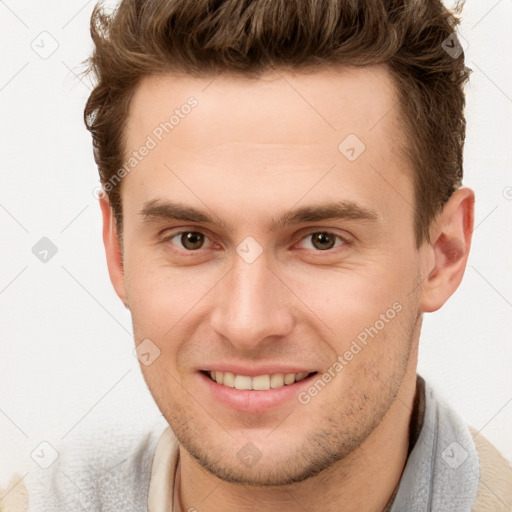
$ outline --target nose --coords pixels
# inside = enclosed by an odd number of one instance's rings
[[[293,329],[294,325],[293,304],[292,295],[279,279],[274,271],[270,270],[264,253],[254,262],[248,263],[236,255],[234,266],[217,289],[215,305],[211,315],[210,324],[216,333],[240,351],[254,350],[262,344],[272,342],[289,334]]]

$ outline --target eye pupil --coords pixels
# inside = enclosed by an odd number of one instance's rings
[[[197,232],[186,232],[181,235],[181,242],[185,248],[191,250],[200,248],[204,242],[204,234]]]
[[[312,236],[312,243],[316,249],[323,250],[329,249],[333,247],[335,243],[335,237],[330,235],[329,233],[322,232],[318,233],[314,233]]]

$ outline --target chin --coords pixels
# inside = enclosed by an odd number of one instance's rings
[[[274,443],[270,438],[265,444],[261,442],[240,441],[230,438],[231,446],[218,446],[213,447],[207,443],[200,444],[189,439],[179,440],[182,446],[196,461],[203,468],[220,479],[226,482],[257,487],[268,487],[283,486],[302,482],[319,474],[344,458],[360,445],[362,439],[343,440],[336,436],[326,436],[326,432],[317,430],[315,434],[310,434],[307,439],[299,441],[296,445],[276,438]],[[231,448],[236,445],[236,449]]]

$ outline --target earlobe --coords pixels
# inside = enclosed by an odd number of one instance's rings
[[[420,305],[423,312],[432,312],[440,309],[458,287],[462,279],[467,263],[472,236],[474,219],[474,192],[467,188],[461,188],[454,192],[434,223],[431,232],[431,237],[428,249],[433,254],[434,266],[425,272],[428,276],[423,285]]]
[[[117,294],[125,306],[129,309],[126,293],[124,270],[123,259],[119,236],[118,236],[116,223],[114,213],[107,196],[103,195],[99,200],[102,213],[103,223],[103,239],[106,255],[108,269],[111,281]]]

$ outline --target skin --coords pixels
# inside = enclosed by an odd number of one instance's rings
[[[463,276],[471,240],[474,194],[466,187],[456,191],[430,228],[431,240],[416,248],[413,223],[413,170],[400,151],[406,142],[393,80],[383,66],[355,69],[328,69],[311,73],[271,72],[259,78],[169,76],[146,77],[134,92],[126,129],[127,155],[141,146],[157,125],[193,95],[199,103],[122,181],[123,243],[122,250],[108,198],[101,199],[108,268],[117,294],[131,311],[136,345],[148,338],[160,349],[160,356],[141,370],[154,399],[180,441],[180,503],[183,510],[298,510],[383,510],[399,481],[407,457],[409,424],[416,383],[417,349],[423,313],[438,310],[457,288]],[[210,394],[201,371],[223,363],[247,367],[283,364],[325,373],[363,330],[375,324],[397,302],[402,309],[307,405],[294,398],[258,412],[236,410]],[[373,213],[373,219],[329,219],[269,228],[271,221],[299,207],[323,205],[346,200]],[[212,215],[211,223],[142,216],[141,210],[152,200],[178,202]],[[355,161],[349,161],[337,148],[348,134],[357,134],[367,148]],[[249,264],[235,250],[248,235],[254,238],[264,252]],[[203,247],[191,250],[182,245],[181,230],[205,234]],[[250,467],[242,463],[237,452],[251,442],[262,457]],[[340,236],[332,248],[318,247],[314,232]]]

